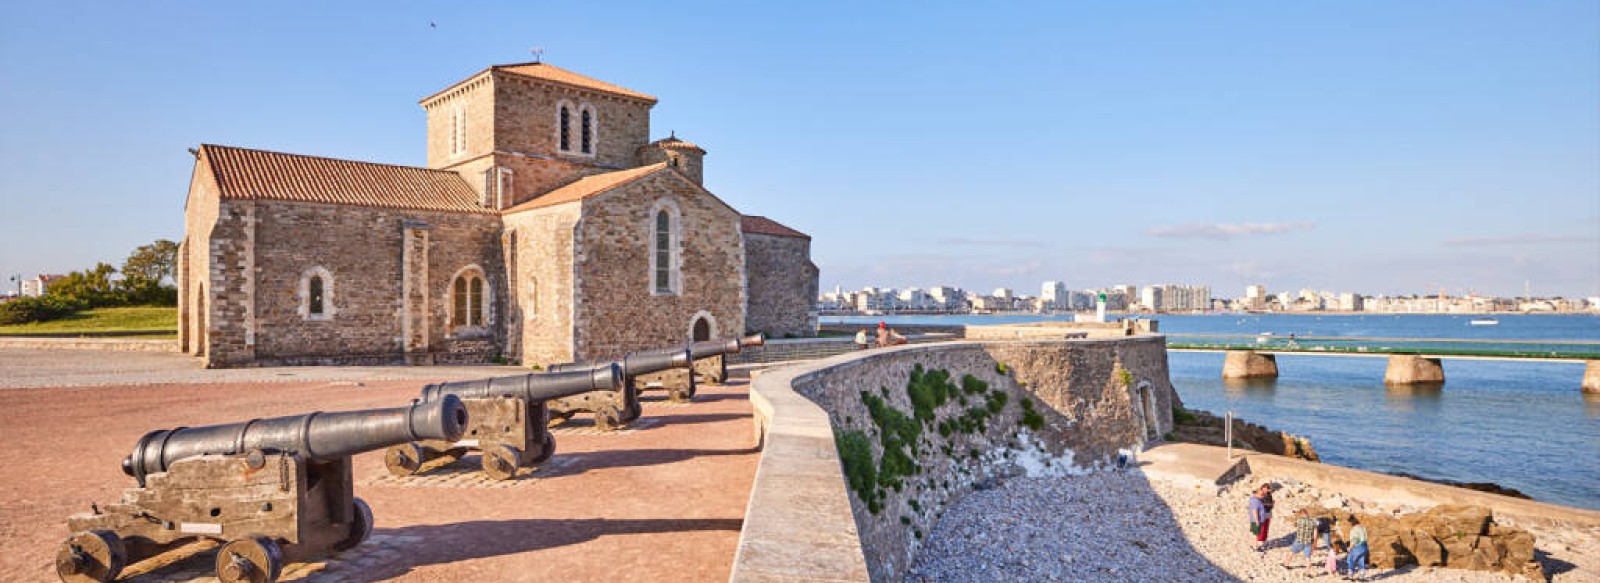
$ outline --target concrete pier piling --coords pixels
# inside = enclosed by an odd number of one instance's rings
[[[1600,394],[1600,360],[1589,360],[1586,363],[1582,384],[1582,392],[1589,393]]]
[[[1226,379],[1265,378],[1275,378],[1279,375],[1275,355],[1257,353],[1253,351],[1227,351],[1222,377]]]
[[[1389,359],[1384,381],[1389,385],[1430,384],[1440,384],[1446,382],[1440,358],[1431,358],[1412,355],[1391,355]]]

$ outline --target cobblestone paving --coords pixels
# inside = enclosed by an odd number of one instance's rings
[[[374,534],[363,544],[351,550],[316,561],[286,564],[277,580],[281,583],[337,583],[368,580],[360,574],[369,568],[381,566],[397,558],[407,544],[419,541],[421,537]],[[176,549],[156,558],[142,562],[134,566],[138,571],[126,570],[121,581],[128,583],[218,583],[214,568],[215,552],[220,545],[212,541],[202,541]]]

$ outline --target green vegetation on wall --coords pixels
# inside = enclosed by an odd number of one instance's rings
[[[905,480],[920,475],[924,468],[919,462],[923,451],[919,444],[934,445],[923,432],[925,428],[935,428],[940,439],[951,440],[958,434],[978,434],[988,431],[989,421],[1001,414],[1009,403],[1010,394],[1003,390],[991,391],[988,383],[970,374],[961,377],[959,386],[951,381],[950,371],[940,369],[926,370],[921,364],[915,364],[904,390],[913,410],[910,415],[895,408],[888,399],[892,395],[889,387],[882,387],[876,392],[865,390],[859,392],[862,404],[868,410],[882,454],[875,459],[871,441],[872,429],[836,431],[836,440],[849,486],[873,515],[881,512],[889,489],[899,492],[905,487]],[[1021,424],[1035,430],[1043,427],[1043,420],[1030,399],[1023,398]],[[948,458],[956,457],[949,441],[939,444],[938,451]],[[949,404],[959,404],[959,414],[940,416],[939,410]],[[969,449],[966,456],[975,461],[982,453],[976,449]],[[997,363],[996,372],[1005,375],[1009,372],[1004,363]],[[982,402],[968,407],[969,398]],[[920,506],[912,503],[912,508],[920,513]]]

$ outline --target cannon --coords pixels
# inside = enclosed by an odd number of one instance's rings
[[[555,399],[599,391],[622,394],[625,389],[624,376],[620,366],[612,362],[592,367],[559,372],[529,374],[433,384],[424,387],[421,402],[435,402],[443,399],[460,398],[470,420],[460,439],[417,440],[392,446],[385,453],[385,466],[392,475],[403,477],[417,474],[426,463],[442,459],[451,464],[472,450],[480,451],[482,470],[486,476],[499,480],[511,479],[519,468],[534,467],[550,458],[555,452],[554,436],[548,432],[549,413],[548,402]],[[607,411],[619,419],[622,411]],[[616,398],[625,403],[631,400],[624,395]]]
[[[567,419],[579,412],[588,412],[594,415],[595,425],[598,429],[609,431],[638,418],[642,412],[638,397],[640,389],[638,380],[641,376],[681,369],[686,374],[693,361],[689,349],[685,347],[627,354],[615,362],[621,368],[624,378],[624,388],[621,392],[607,391],[596,391],[550,401],[548,405],[551,417],[557,419]],[[550,365],[547,370],[556,372],[588,369],[606,364],[593,362],[578,362]]]
[[[686,400],[694,395],[699,382],[719,384],[726,382],[727,376],[726,355],[740,352],[742,348],[764,345],[764,338],[759,334],[743,338],[692,342],[688,346],[694,364],[687,375],[663,375],[641,379],[644,384],[641,389],[658,388],[668,391],[669,397],[675,400]],[[647,354],[671,349],[659,349],[643,352]]]
[[[462,400],[453,397],[401,408],[323,413],[255,420],[242,423],[152,431],[142,437],[121,464],[124,472],[135,479],[139,487],[126,490],[121,501],[68,517],[69,537],[57,551],[55,567],[63,583],[112,582],[124,567],[197,539],[210,539],[223,543],[214,560],[218,579],[224,582],[272,583],[287,562],[346,550],[360,544],[372,532],[373,516],[366,502],[354,497],[350,455],[419,439],[459,440],[469,419]]]

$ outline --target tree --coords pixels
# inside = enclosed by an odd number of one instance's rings
[[[122,269],[123,276],[130,287],[143,287],[148,283],[158,284],[163,281],[174,276],[178,244],[170,240],[158,239],[152,243],[136,248],[127,259]]]
[[[90,307],[102,307],[121,303],[121,298],[116,294],[117,290],[111,278],[117,272],[116,268],[108,264],[101,262],[89,270],[72,272],[50,284],[47,291],[48,295],[75,300]]]

